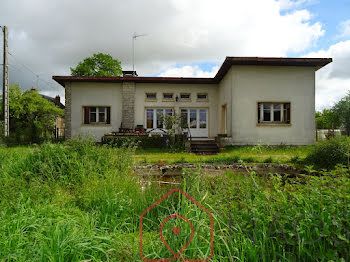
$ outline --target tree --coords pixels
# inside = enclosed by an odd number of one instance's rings
[[[102,77],[107,76],[121,76],[122,74],[121,62],[119,60],[115,59],[109,54],[97,53],[92,55],[94,56],[86,58],[81,62],[79,62],[76,68],[70,68],[72,76],[98,76]]]
[[[350,93],[349,91],[348,95],[341,99],[338,103],[334,105],[332,109],[335,113],[339,120],[339,121],[341,124],[345,129],[347,136],[349,136],[350,134]]]
[[[335,128],[339,128],[340,125],[339,120],[336,113],[335,114],[334,110],[325,109],[321,112],[316,112],[316,120],[317,128],[319,129],[323,129],[334,130]]]
[[[46,100],[36,91],[29,90],[23,91],[18,87],[20,86],[10,85],[9,96],[10,102],[9,106],[10,114],[10,138],[11,142],[20,143],[36,143],[40,142],[44,139],[53,134],[55,127],[55,121],[57,116],[63,116],[64,111],[56,106],[55,104]]]

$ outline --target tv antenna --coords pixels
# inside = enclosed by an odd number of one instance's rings
[[[132,58],[133,62],[132,60],[133,66],[133,73],[135,70],[135,46],[134,41],[139,37],[146,36],[149,34],[136,34],[136,33],[135,31],[132,37]]]

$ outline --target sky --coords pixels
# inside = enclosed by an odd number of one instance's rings
[[[0,25],[7,25],[9,29],[9,57],[10,83],[20,85],[23,90],[35,87],[43,94],[53,96],[59,95],[64,99],[64,88],[52,80],[52,75],[70,75],[70,67],[75,67],[80,60],[99,52],[107,53],[120,60],[124,70],[132,70],[132,37],[134,33],[147,35],[139,38],[135,41],[135,68],[140,76],[214,77],[226,56],[266,56],[289,57],[332,57],[334,62],[316,72],[316,109],[321,110],[330,107],[350,91],[350,0],[182,0],[98,0],[2,0],[0,8]],[[1,51],[3,43],[0,39]]]

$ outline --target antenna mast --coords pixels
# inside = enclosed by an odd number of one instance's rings
[[[132,58],[133,68],[133,72],[135,72],[135,46],[134,42],[138,37],[147,36],[147,34],[141,34],[137,35],[135,31],[132,37]]]

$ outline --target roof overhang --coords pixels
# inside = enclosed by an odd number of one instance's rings
[[[92,77],[88,76],[84,77],[68,76],[53,76],[52,78],[64,87],[66,82],[95,82],[118,83],[125,82],[148,83],[159,83],[180,84],[216,84],[214,78],[193,78],[171,77]]]
[[[332,62],[332,58],[288,58],[266,57],[227,57],[214,78],[196,78],[174,77],[140,77],[136,76],[132,77],[92,77],[88,76],[84,77],[78,76],[52,76],[53,79],[64,87],[66,82],[105,82],[116,83],[125,82],[148,83],[158,83],[181,84],[215,84],[219,83],[233,65],[244,65],[267,66],[287,66],[310,67],[314,67],[316,72],[319,69]]]
[[[328,64],[332,62],[332,58],[290,58],[268,57],[227,57],[214,78],[219,82],[233,65],[244,65],[267,66],[288,66],[309,67],[314,67],[316,71]]]

